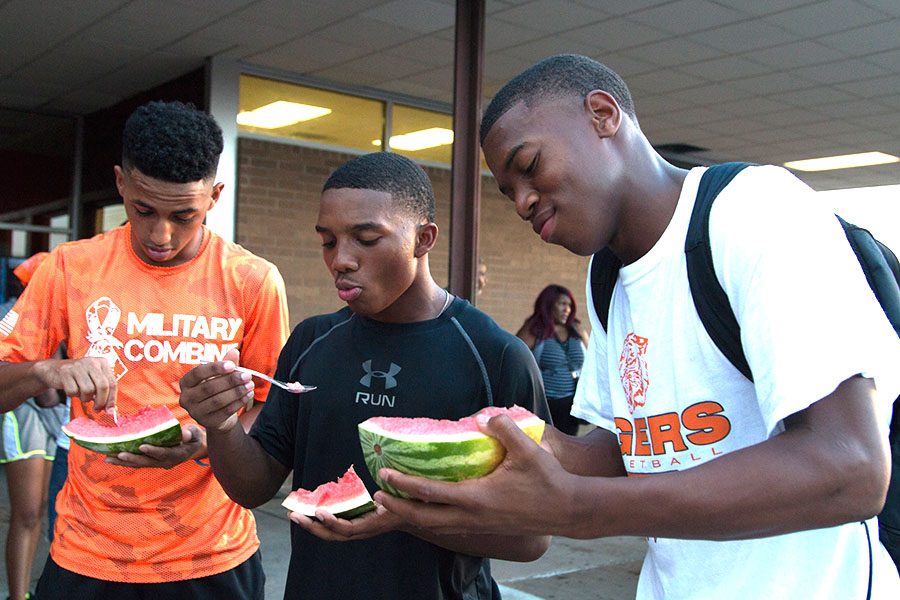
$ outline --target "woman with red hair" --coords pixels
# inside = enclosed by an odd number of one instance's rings
[[[532,350],[541,372],[552,418],[557,429],[569,435],[575,435],[580,421],[570,414],[575,390],[584,359],[584,352],[588,337],[576,315],[576,303],[571,291],[561,285],[551,284],[544,288],[535,301],[533,314],[527,318],[517,334]]]

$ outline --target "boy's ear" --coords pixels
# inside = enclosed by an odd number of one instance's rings
[[[435,223],[431,222],[417,226],[416,241],[414,252],[415,258],[421,258],[430,252],[435,245],[438,235],[438,227]]]
[[[124,199],[125,180],[125,176],[124,169],[118,165],[114,165],[114,171],[115,179],[117,190],[120,196]]]
[[[218,201],[220,197],[225,184],[221,182],[217,182],[212,186],[210,194],[210,203],[208,209],[209,211],[215,206]]]
[[[592,124],[598,135],[603,138],[615,136],[621,124],[622,118],[622,111],[616,100],[608,93],[602,90],[593,90],[586,95],[585,100],[585,107],[590,112],[592,120]]]

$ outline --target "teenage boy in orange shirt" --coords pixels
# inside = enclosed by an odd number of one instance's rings
[[[125,124],[122,165],[114,167],[117,188],[124,201],[128,223],[102,235],[60,245],[38,269],[26,291],[0,325],[0,409],[7,410],[46,389],[60,389],[82,401],[72,403],[72,415],[112,421],[105,412],[115,406],[119,416],[130,415],[147,406],[167,406],[183,424],[183,442],[172,449],[143,445],[140,454],[121,453],[109,458],[72,444],[69,456],[69,477],[57,500],[58,517],[51,552],[35,594],[44,600],[128,598],[263,598],[264,582],[253,515],[228,499],[206,463],[206,435],[178,404],[178,379],[201,362],[221,360],[230,349],[239,348],[242,364],[271,374],[289,329],[283,280],[274,265],[217,236],[203,225],[205,215],[216,203],[224,186],[214,178],[223,143],[221,129],[209,115],[184,104],[153,102],[138,108]],[[247,375],[233,374],[245,386],[247,399],[265,400],[268,385],[254,385]],[[61,341],[68,345],[69,360],[49,358]],[[259,408],[242,413],[243,426],[249,427]]]

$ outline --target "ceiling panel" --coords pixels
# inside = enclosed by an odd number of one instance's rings
[[[700,106],[714,119],[721,118],[715,105],[721,102],[727,102],[745,98],[746,92],[733,86],[718,84],[706,84],[675,91],[668,95],[696,106]],[[730,118],[734,115],[728,115],[723,118]]]
[[[732,115],[737,116],[750,113],[763,114],[785,110],[788,106],[783,100],[782,96],[778,94],[777,98],[760,96],[750,93],[737,100],[730,102],[723,102],[717,103],[716,108],[722,116]]]
[[[487,54],[526,43],[544,36],[535,30],[501,21],[493,16],[487,16],[485,24],[485,47]],[[455,39],[453,29],[442,32],[451,39]]]
[[[880,77],[846,83],[835,86],[830,89],[837,90],[843,90],[855,96],[865,98],[882,99],[895,98],[900,90],[900,76],[893,74]]]
[[[599,9],[614,15],[621,15],[636,12],[647,8],[669,3],[672,0],[578,0],[574,3],[584,6]]]
[[[760,16],[773,14],[810,4],[810,0],[716,0],[717,3],[730,7],[749,15]]]
[[[834,87],[817,86],[800,90],[786,91],[779,94],[779,100],[796,107],[803,107],[807,106],[812,107],[839,102],[852,102],[857,99],[858,95],[846,92]]]
[[[492,14],[494,18],[534,30],[549,32],[559,32],[580,27],[587,23],[597,22],[609,17],[608,13],[593,7],[573,3],[566,0],[535,0]]]
[[[518,59],[518,67],[516,72],[521,71],[521,64],[531,64],[553,54],[570,53],[586,55],[595,55],[600,53],[599,48],[585,42],[571,39],[561,35],[553,35],[506,49],[505,53]]]
[[[769,47],[790,42],[797,38],[794,35],[780,28],[761,20],[749,20],[740,22],[693,34],[689,37],[698,42],[731,53],[745,52]]]
[[[658,93],[665,93],[688,88],[696,86],[704,83],[702,79],[673,69],[666,69],[643,74],[632,77],[629,82],[627,82],[633,94],[638,95],[644,91],[652,91]]]
[[[792,70],[795,75],[820,83],[833,84],[869,79],[886,75],[889,70],[862,60],[854,59],[849,59],[830,63],[799,68]]]
[[[700,77],[708,81],[719,82],[759,75],[766,73],[768,69],[758,63],[739,56],[726,56],[678,66],[681,71]]]
[[[885,20],[886,16],[882,11],[869,8],[853,0],[826,0],[811,3],[795,9],[781,12],[766,18],[766,21],[774,24],[788,31],[804,37],[815,37],[824,34],[842,31]]]
[[[266,51],[249,55],[245,58],[254,64],[265,65],[287,71],[292,71],[302,74],[307,74],[313,71],[341,64],[367,54],[367,50],[355,46],[343,41],[337,41],[316,35],[311,35],[286,42]]]
[[[391,24],[421,33],[429,33],[454,26],[455,20],[455,7],[451,4],[435,2],[430,0],[394,0],[365,11],[363,15],[369,18]]]
[[[896,17],[879,23],[832,34],[824,35],[818,38],[821,43],[844,52],[851,56],[864,56],[885,51],[896,50],[900,33],[900,25]]]
[[[622,18],[614,18],[564,32],[566,36],[598,46],[603,51],[615,52],[666,39],[669,35],[661,30]]]
[[[318,30],[317,35],[336,41],[345,41],[352,40],[354,45],[372,51],[388,48],[418,37],[420,34],[412,29],[408,29],[360,15],[355,15]]]
[[[244,2],[245,8],[232,14],[239,21],[269,26],[278,23],[291,30],[295,36],[317,31],[323,27],[353,15],[359,14],[373,7],[384,4],[385,0],[302,1],[294,0],[235,0]]]
[[[773,69],[787,69],[831,62],[847,57],[845,53],[810,40],[799,40],[768,48],[757,50],[747,55],[750,60]]]
[[[862,0],[861,4],[878,9],[889,15],[896,17],[900,17],[900,4],[895,0]]]
[[[672,38],[663,41],[651,43],[630,49],[626,51],[628,55],[667,67],[673,67],[686,63],[688,64],[712,59],[722,55],[716,50],[704,45],[693,42],[685,38]]]
[[[297,38],[297,33],[286,27],[280,26],[282,21],[273,21],[266,24],[246,20],[236,16],[229,16],[213,22],[201,29],[197,30],[194,34],[204,38],[208,38],[218,40],[244,48],[248,55],[263,51],[274,47],[293,39]]]
[[[390,56],[397,56],[406,57],[421,63],[433,66],[441,66],[452,65],[454,58],[454,41],[445,39],[435,36],[422,36],[407,42],[385,49],[384,53]]]
[[[681,35],[721,26],[743,18],[743,14],[735,10],[707,0],[680,0],[628,14],[629,20],[653,27],[674,35]]]

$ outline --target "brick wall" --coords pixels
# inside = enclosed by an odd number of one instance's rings
[[[311,315],[337,310],[342,307],[321,257],[320,239],[314,230],[321,187],[332,171],[353,155],[251,139],[240,139],[237,202],[237,242],[278,266],[286,282],[292,325]],[[510,202],[499,193],[492,177],[485,177],[482,182],[482,199],[480,233],[480,253],[488,267],[488,282],[476,305],[493,317],[503,328],[515,332],[530,313],[537,295],[548,283],[558,283],[571,289],[577,301],[582,321],[587,321],[584,305],[584,275],[588,259],[572,255],[561,247],[545,244],[516,215]],[[437,282],[444,287],[448,284],[450,170],[427,167],[435,190],[437,205],[437,223],[441,233],[436,247],[430,255],[431,270]]]

